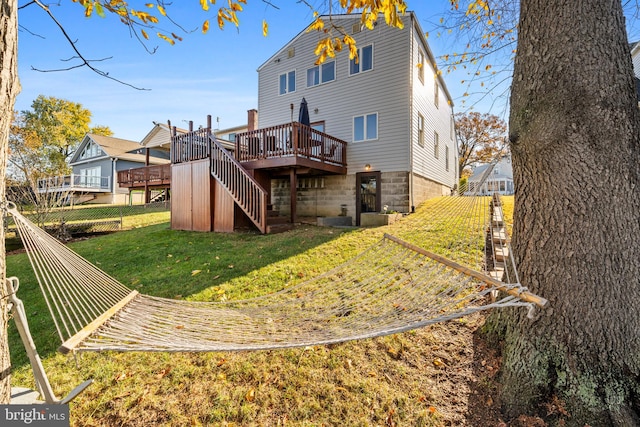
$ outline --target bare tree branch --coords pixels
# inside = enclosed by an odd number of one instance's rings
[[[108,73],[93,66],[92,62],[107,60],[107,58],[99,60],[92,60],[86,59],[78,49],[74,41],[70,37],[61,23],[57,19],[50,10],[50,8],[38,0],[33,0],[30,4],[35,3],[42,9],[45,11],[58,27],[76,54],[81,63],[75,66],[62,69],[52,70],[47,70],[50,72],[66,71],[77,68],[86,67],[95,73],[101,76],[137,90],[149,90],[151,89],[141,88],[111,76]],[[32,67],[32,70],[44,72],[44,71]]]

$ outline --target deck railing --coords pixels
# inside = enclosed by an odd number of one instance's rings
[[[211,133],[211,128],[202,128],[185,133],[173,135],[171,138],[171,163],[180,163],[204,159],[208,158],[210,155],[210,142],[209,137]]]
[[[123,187],[132,187],[148,185],[158,185],[170,183],[171,175],[171,164],[164,164],[162,165],[152,165],[128,170],[118,171],[118,184]]]
[[[255,160],[294,156],[305,157],[323,163],[339,166],[346,167],[346,142],[297,122],[285,124],[236,134],[236,148],[235,157],[241,162]]]
[[[58,176],[43,178],[38,180],[38,192],[42,193],[43,192],[80,189],[94,191],[110,191],[110,177],[70,174],[71,175]]]
[[[267,191],[250,175],[246,171],[240,164],[212,135],[209,144],[211,156],[211,173],[227,190],[231,195],[235,201],[262,233],[266,233],[267,225]]]

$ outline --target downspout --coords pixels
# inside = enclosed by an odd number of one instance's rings
[[[409,176],[409,212],[411,213],[415,212],[414,197],[414,158],[413,129],[414,97],[413,90],[414,68],[413,64],[414,58],[415,43],[414,34],[415,30],[413,13],[410,14],[411,20],[411,45],[410,52],[409,95]]]

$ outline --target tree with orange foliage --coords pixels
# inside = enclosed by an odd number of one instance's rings
[[[506,135],[507,127],[505,122],[498,117],[488,113],[482,114],[478,112],[471,112],[469,113],[456,113],[455,118],[456,134],[458,143],[459,159],[459,172],[461,177],[468,176],[471,174],[470,166],[477,164],[491,162],[501,152],[505,150],[506,146]]]

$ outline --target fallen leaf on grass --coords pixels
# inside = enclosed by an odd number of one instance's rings
[[[435,367],[442,368],[446,366],[444,362],[440,358],[436,358],[433,360],[433,364]]]
[[[194,270],[191,272],[191,276],[194,276],[200,273],[201,273],[202,270]]]
[[[256,394],[255,388],[251,388],[246,394],[245,396],[245,400],[249,402],[253,402],[255,399],[255,392]]]
[[[171,370],[172,368],[169,366],[161,370],[156,374],[156,378],[160,379],[165,377]]]
[[[123,371],[114,377],[114,382],[119,382],[125,379],[130,376],[131,376],[131,373]]]

